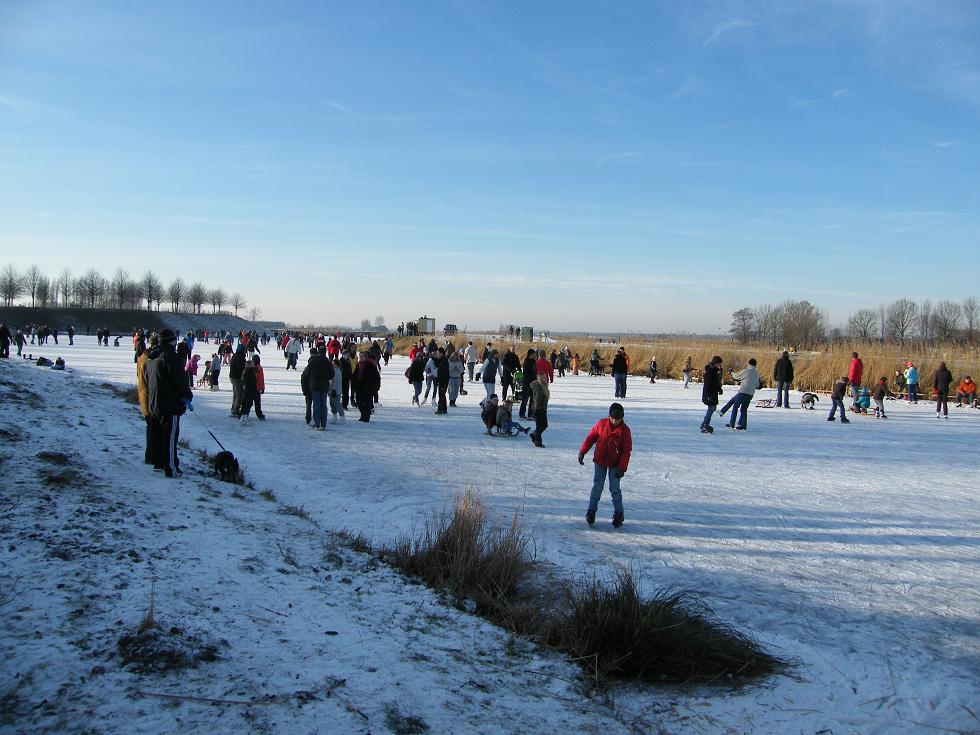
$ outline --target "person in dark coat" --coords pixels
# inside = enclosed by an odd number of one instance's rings
[[[308,363],[301,375],[300,379],[302,392],[305,400],[306,411],[305,412],[305,421],[308,426],[312,420],[312,396],[309,379],[310,367]],[[316,353],[311,353],[308,360],[312,360]]]
[[[536,361],[537,357],[535,349],[528,349],[527,353],[522,365],[522,372],[523,394],[519,412],[520,418],[526,419],[532,416],[533,412],[533,398],[531,386],[536,381]]]
[[[508,388],[513,388],[514,380],[514,375],[521,367],[521,363],[520,359],[514,351],[512,347],[508,347],[501,361],[502,369],[501,381],[502,389],[501,402],[505,401],[507,396]]]
[[[936,393],[936,418],[940,418],[940,411],[947,420],[948,418],[948,399],[950,386],[954,378],[948,369],[945,362],[941,362],[934,376],[933,383],[933,388]]]
[[[0,358],[9,358],[9,350],[12,339],[11,333],[8,327],[4,324],[0,322]]]
[[[424,378],[424,371],[426,360],[423,352],[419,351],[415,356],[406,372],[406,377],[408,381],[413,387],[414,393],[412,400],[412,405],[420,405],[419,398],[421,394]]]
[[[781,357],[775,362],[773,372],[773,379],[775,383],[777,391],[777,407],[790,408],[789,399],[789,391],[794,378],[794,367],[788,351],[783,351]]]
[[[356,390],[357,404],[361,415],[358,421],[369,422],[373,407],[374,397],[380,389],[381,379],[377,363],[366,353],[362,352],[356,369]]]
[[[242,379],[243,393],[240,422],[245,423],[254,405],[256,418],[260,420],[265,420],[261,405],[261,394],[265,387],[260,382],[261,378],[260,357],[257,353],[252,358],[247,364],[244,370]]]
[[[166,476],[173,478],[181,475],[177,451],[179,436],[180,417],[188,408],[192,409],[193,394],[186,380],[183,361],[176,354],[177,335],[171,330],[165,329],[160,332],[160,345],[150,351],[146,365],[148,403],[149,414],[159,423],[160,451],[156,456],[162,463]]]
[[[314,430],[325,430],[328,417],[327,400],[334,374],[334,369],[326,354],[326,346],[320,346],[309,360],[307,368],[309,372],[309,382],[312,404],[312,417]]]
[[[438,394],[438,405],[435,414],[445,414],[448,412],[447,405],[447,393],[449,385],[449,362],[443,348],[438,348],[436,355],[437,364],[436,379]]]
[[[707,407],[700,429],[702,433],[713,433],[713,429],[710,424],[711,418],[716,409],[719,402],[719,397],[722,393],[722,374],[721,367],[723,359],[719,356],[714,356],[709,364],[705,365],[702,393],[702,401]]]
[[[236,418],[240,418],[243,395],[243,389],[242,378],[246,363],[246,355],[244,345],[239,344],[229,363],[229,379],[232,385],[233,390],[231,411],[230,415]]]
[[[612,362],[612,372],[615,383],[615,398],[626,398],[627,374],[629,368],[628,361],[624,348],[620,347],[615,356]]]
[[[835,383],[831,396],[832,401],[831,410],[827,420],[832,422],[835,418],[835,413],[839,407],[840,412],[840,423],[851,423],[847,418],[843,400],[848,391],[848,387],[850,380],[848,376],[844,376]]]

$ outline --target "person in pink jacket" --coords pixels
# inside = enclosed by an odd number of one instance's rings
[[[620,480],[627,471],[632,448],[631,431],[623,420],[624,410],[622,404],[614,403],[610,406],[608,417],[596,423],[580,447],[578,458],[579,464],[584,464],[585,455],[594,446],[594,480],[586,516],[587,523],[591,526],[595,523],[595,516],[607,475],[614,508],[612,524],[616,528],[622,527],[624,520],[624,511],[620,487]]]

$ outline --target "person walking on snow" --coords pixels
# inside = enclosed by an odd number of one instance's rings
[[[850,423],[846,416],[846,411],[843,403],[843,399],[847,392],[849,381],[848,376],[842,376],[842,378],[836,382],[832,391],[831,396],[832,403],[830,413],[827,420],[832,422],[835,418],[835,414],[838,409],[840,410],[840,423]]]
[[[628,362],[624,347],[620,347],[612,361],[612,373],[614,378],[616,398],[626,398],[627,381]]]
[[[470,340],[464,352],[467,368],[468,382],[474,382],[474,372],[477,359],[477,350]]]
[[[757,363],[755,358],[751,358],[745,368],[737,372],[730,371],[731,377],[736,381],[740,383],[739,390],[721,410],[720,415],[724,415],[728,409],[732,408],[732,415],[728,427],[744,432],[747,428],[747,411],[752,398],[760,385],[760,381],[756,367]],[[738,421],[736,426],[736,417]]]
[[[953,376],[947,367],[945,362],[941,362],[934,376],[933,383],[933,389],[936,394],[936,418],[940,418],[940,411],[942,411],[944,417],[948,420],[948,399],[950,386],[953,380]]]
[[[614,509],[612,524],[614,528],[622,527],[624,520],[624,511],[620,486],[620,481],[627,471],[632,448],[631,431],[624,421],[624,410],[622,404],[614,403],[610,405],[608,417],[597,422],[589,433],[579,449],[578,460],[580,464],[584,464],[584,459],[588,451],[595,445],[593,457],[594,469],[594,479],[586,515],[586,522],[593,527],[598,506],[607,476]]]
[[[548,427],[547,410],[550,397],[550,389],[547,375],[539,372],[536,379],[531,386],[533,394],[533,411],[535,422],[535,430],[529,436],[536,447],[543,449],[542,434]]]
[[[684,388],[688,389],[691,378],[692,370],[692,357],[688,356],[685,361],[683,368],[682,373],[684,377]]]
[[[794,367],[788,352],[784,350],[780,358],[775,362],[773,372],[773,379],[776,385],[777,393],[777,398],[776,407],[790,408],[789,397],[789,393],[794,376]]]
[[[702,433],[713,433],[713,429],[710,424],[711,418],[718,405],[718,396],[722,394],[722,382],[721,371],[722,357],[714,356],[709,364],[705,365],[702,395],[702,401],[707,407],[700,429]]]
[[[857,352],[852,352],[852,360],[849,369],[848,378],[850,382],[853,402],[852,403],[852,410],[857,411],[858,409],[857,403],[860,390],[863,373],[863,363],[860,359]]]

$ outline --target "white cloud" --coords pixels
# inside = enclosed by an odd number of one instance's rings
[[[735,18],[718,24],[703,44],[705,48],[719,40],[724,35],[732,31],[740,29],[754,27],[756,23],[739,18]]]

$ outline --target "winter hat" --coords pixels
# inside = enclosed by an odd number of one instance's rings
[[[609,417],[616,419],[622,419],[624,416],[624,409],[622,405],[618,403],[612,403],[609,409]]]
[[[152,347],[159,345],[160,341],[160,335],[154,332],[150,335],[149,340],[149,346]]]
[[[177,338],[176,334],[170,329],[164,328],[159,334],[159,340],[161,344],[165,344],[175,342]]]

